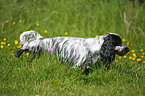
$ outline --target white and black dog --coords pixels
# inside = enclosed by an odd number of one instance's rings
[[[27,32],[23,32],[20,36],[20,40],[22,45],[21,49],[15,52],[15,56],[19,58],[22,54],[24,51],[28,51],[34,54],[35,55],[39,53],[44,50],[47,50],[48,52],[49,53],[57,55],[59,59],[63,62],[66,62],[71,65],[75,68],[77,67],[81,68],[85,68],[85,66],[94,64],[98,59],[100,56],[101,58],[101,60],[106,63],[110,63],[115,60],[115,55],[117,54],[121,56],[122,56],[128,52],[129,52],[130,49],[122,43],[122,40],[120,36],[114,33],[108,33],[102,36],[97,37],[93,38],[86,38],[68,37],[59,37],[47,38],[43,38],[38,32],[34,31],[25,31]]]

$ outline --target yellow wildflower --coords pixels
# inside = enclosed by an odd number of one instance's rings
[[[47,30],[44,30],[44,33],[47,33]]]
[[[117,60],[118,59],[115,59],[115,63]]]
[[[34,31],[32,29],[29,31]]]
[[[11,55],[14,55],[14,53],[11,53]]]
[[[3,38],[4,41],[6,41],[6,38]]]
[[[19,41],[15,40],[15,44],[18,44],[18,42]]]
[[[130,59],[132,59],[131,55],[129,58]]]
[[[143,52],[142,54],[144,55],[145,53]]]
[[[39,24],[36,24],[37,27],[39,27]]]
[[[1,42],[1,44],[4,44],[4,42]]]
[[[13,25],[17,23],[15,22],[13,22]]]
[[[129,42],[127,42],[127,47],[129,44]]]
[[[29,53],[26,53],[27,56],[29,56]]]
[[[132,60],[135,60],[135,58],[132,58]]]
[[[23,20],[19,20],[19,23],[23,22],[21,21]]]
[[[125,39],[122,39],[123,42],[125,42]]]
[[[2,44],[1,46],[2,50],[4,46]]]
[[[135,52],[135,50],[132,50],[132,52]]]
[[[21,46],[17,46],[17,48],[21,48]]]
[[[137,57],[135,53],[131,54],[134,55],[132,56],[136,58]]]
[[[137,59],[137,61],[141,61],[141,59]]]
[[[19,45],[18,47],[17,45],[17,48],[21,48],[22,46],[23,45]]]
[[[40,95],[36,95],[34,96],[38,96]]]
[[[123,57],[119,56],[119,60],[120,59]]]
[[[143,49],[139,50],[142,51],[143,51]]]
[[[130,45],[133,46],[133,44]]]
[[[6,45],[9,46],[10,46],[10,44]]]
[[[145,63],[145,61],[142,62]]]
[[[6,42],[3,42],[4,45],[6,45]]]
[[[98,35],[94,36],[96,37],[100,36]]]
[[[68,35],[68,32],[65,32],[65,35]]]
[[[123,57],[126,58],[126,56]]]
[[[144,58],[144,56],[141,56],[141,58]]]

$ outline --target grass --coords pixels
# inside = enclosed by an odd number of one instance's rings
[[[145,8],[144,3],[140,3],[136,0],[135,2],[124,0],[114,0],[110,1],[104,0],[64,0],[40,0],[42,1],[34,0],[1,0],[0,6],[0,12],[1,16],[0,21],[0,64],[0,96],[34,96],[63,95],[72,95],[76,96],[80,95],[91,96],[111,96],[115,95],[122,96],[141,96],[145,95],[144,84],[145,84],[144,75],[145,68],[144,65],[145,61],[144,57],[145,53],[144,51],[145,33],[144,34],[145,28],[145,16]],[[20,48],[19,44],[19,36],[22,32],[29,30],[35,30],[39,32],[43,37],[66,36],[85,37],[83,38],[93,37],[105,34],[109,32],[114,32],[120,35],[123,39],[123,41],[131,50],[128,54],[122,57],[116,56],[116,60],[112,63],[109,69],[106,69],[105,65],[99,60],[90,70],[89,74],[87,75],[84,74],[84,70],[77,69],[73,69],[66,64],[62,64],[53,56],[49,55],[45,52],[39,59],[33,59],[31,55],[25,53],[19,59],[15,57],[13,53]]]

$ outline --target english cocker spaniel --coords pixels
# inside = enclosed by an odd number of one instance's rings
[[[85,68],[85,66],[91,65],[95,63],[98,59],[100,56],[101,58],[101,60],[106,63],[112,63],[110,62],[114,61],[115,57],[116,54],[122,56],[128,52],[129,52],[130,49],[122,43],[122,40],[120,36],[114,33],[108,33],[102,36],[97,37],[93,38],[86,38],[68,37],[59,37],[47,38],[43,38],[38,32],[34,31],[25,31],[27,32],[23,32],[20,36],[20,39],[22,46],[19,50],[15,52],[15,56],[19,58],[22,54],[24,51],[28,51],[34,54],[34,55],[42,53],[40,52],[46,50],[49,52],[47,53],[55,54],[63,63],[65,62],[71,65],[75,68],[77,67],[81,68]]]

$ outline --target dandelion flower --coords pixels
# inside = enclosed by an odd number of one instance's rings
[[[129,58],[130,59],[132,59],[131,55]]]
[[[132,58],[132,60],[135,60],[135,58]]]
[[[1,42],[1,44],[4,44],[4,42]]]
[[[14,55],[14,53],[11,53],[11,55]]]
[[[6,45],[9,46],[10,46],[10,44]]]
[[[21,48],[22,46],[23,45],[19,45],[18,47],[17,45],[17,48]]]
[[[27,56],[29,56],[29,53],[26,53]]]
[[[44,33],[47,33],[47,30],[44,30]]]
[[[36,24],[37,27],[39,27],[39,24]]]
[[[141,59],[137,59],[137,61],[141,61]]]
[[[22,48],[19,46],[17,46],[17,48]]]
[[[15,23],[17,22],[13,22],[13,25],[17,24]]]
[[[1,46],[2,50],[4,46],[2,44]]]
[[[127,42],[127,47],[129,44],[129,42]]]
[[[96,37],[100,36],[98,35],[94,36]]]
[[[142,54],[144,55],[145,53],[143,52]]]
[[[142,62],[145,63],[145,61]]]
[[[3,38],[4,41],[6,41],[6,38]]]
[[[123,42],[125,42],[125,39],[122,39]]]
[[[21,21],[23,20],[19,20],[19,23],[23,22]]]
[[[34,96],[38,96],[40,95],[36,95]]]
[[[115,59],[115,63],[117,60],[118,59]]]
[[[141,56],[141,58],[144,58],[144,56]]]
[[[65,32],[65,35],[68,35],[68,32]]]
[[[136,58],[137,57],[135,53],[131,54],[134,55],[132,56]]]
[[[119,56],[119,60],[120,59],[123,57]]]
[[[142,51],[143,51],[143,49],[139,50]]]
[[[130,45],[133,46],[133,44]]]
[[[15,40],[15,44],[18,44],[18,42],[19,41]]]
[[[127,56],[124,56],[125,59]]]
[[[3,42],[4,45],[6,45],[6,42]]]
[[[132,52],[135,52],[135,50],[132,50]]]

